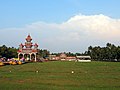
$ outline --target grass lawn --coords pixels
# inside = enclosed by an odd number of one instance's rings
[[[66,62],[57,61],[53,62],[35,63],[29,63],[21,65],[11,65],[1,66],[0,69],[0,90],[120,90],[120,62],[93,62],[89,63],[71,62]],[[74,73],[72,73],[70,72],[74,71]]]

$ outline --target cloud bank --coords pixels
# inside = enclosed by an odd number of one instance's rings
[[[43,49],[45,48],[51,51],[52,52],[63,52],[65,51],[70,52],[68,51],[75,52],[83,52],[88,49],[86,48],[91,45],[99,45],[103,46],[108,42],[110,42],[119,45],[120,43],[120,39],[119,41],[120,35],[119,36],[120,30],[120,19],[115,19],[108,16],[103,15],[103,14],[96,15],[92,15],[86,16],[88,15],[83,15],[79,14],[72,17],[68,20],[62,23],[53,23],[39,22],[35,22],[31,24],[25,25],[25,27],[19,28],[5,28],[0,30],[0,44],[4,44],[10,46],[17,47],[20,43],[25,41],[25,39],[24,38],[30,33],[33,38],[33,42],[37,42],[39,44],[39,48]]]

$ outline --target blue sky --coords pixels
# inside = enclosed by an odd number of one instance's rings
[[[120,0],[1,0],[0,3],[0,45],[4,44],[10,46],[18,47],[19,43],[24,42],[24,38],[26,37],[28,33],[30,33],[38,44],[40,44],[40,48],[45,48],[51,51],[52,52],[61,52],[65,51],[78,52],[83,52],[88,49],[86,48],[90,45],[94,45],[92,46],[99,45],[104,46],[107,42],[116,43],[114,44],[119,45],[120,40],[115,39],[120,37],[116,34],[119,33],[120,27],[119,28],[120,20],[120,11],[119,13],[120,5]],[[111,35],[105,35],[106,33]],[[105,38],[100,38],[100,37],[104,37]]]
[[[65,21],[71,17],[72,16],[79,13],[87,15],[97,14],[101,14],[101,13],[109,16],[115,18],[119,18],[120,16],[119,8],[120,4],[120,0],[1,0],[0,3],[0,14],[1,12],[0,19],[0,28],[13,27],[20,27],[33,22],[39,21],[52,22],[59,23]]]

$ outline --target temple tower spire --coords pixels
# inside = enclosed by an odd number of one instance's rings
[[[21,54],[23,59],[24,57],[27,61],[28,57],[30,61],[32,60],[37,61],[37,57],[36,56],[38,52],[38,44],[37,43],[33,44],[32,41],[32,39],[29,33],[28,35],[25,40],[26,40],[25,44],[22,44],[22,42],[19,46],[19,50],[17,51],[18,55],[18,58],[21,59],[20,55],[21,57]],[[32,57],[33,55],[34,57],[35,58]]]

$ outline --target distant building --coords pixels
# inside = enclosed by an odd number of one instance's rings
[[[49,55],[49,60],[55,60],[68,61],[75,61],[76,59],[77,58],[72,56],[68,57],[65,53],[61,53],[59,56],[53,55]]]
[[[19,50],[17,51],[18,55],[18,57],[19,59],[24,58],[27,60],[31,60],[29,61],[33,60],[36,61],[37,59],[36,58],[38,51],[38,44],[37,43],[33,44],[32,45],[32,41],[31,43],[32,39],[30,35],[28,35],[26,39],[26,40],[25,44],[22,44],[22,42],[19,46]]]
[[[59,59],[63,61],[67,59],[67,55],[65,53],[61,53],[59,57],[61,58]]]
[[[89,56],[76,56],[77,61],[80,62],[91,62],[91,57]]]
[[[49,55],[49,60],[59,61],[57,60],[66,61],[72,61],[85,62],[91,62],[91,57],[89,56],[68,56],[64,53],[62,53],[58,56],[54,55]]]
[[[55,55],[49,55],[49,60],[56,61],[56,60],[60,60],[60,57],[58,57]]]
[[[72,56],[71,57],[67,57],[66,60],[69,61],[75,61],[76,59],[76,57]]]

